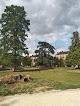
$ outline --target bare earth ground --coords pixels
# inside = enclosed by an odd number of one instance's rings
[[[16,95],[10,96],[0,97],[0,106],[80,106],[80,89],[77,89],[73,90],[63,90],[65,91],[56,90],[45,92],[38,93],[34,94],[26,94]]]

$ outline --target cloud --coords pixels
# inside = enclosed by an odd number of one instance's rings
[[[70,41],[71,33],[74,31],[80,31],[79,22],[80,24],[80,0],[49,0],[9,0],[3,1],[5,0],[0,0],[0,18],[6,5],[9,6],[12,4],[17,5],[24,6],[27,13],[27,18],[30,19],[30,32],[28,34],[29,36],[25,42],[27,45],[31,54],[33,53],[34,49],[36,49],[37,45],[37,42],[36,44],[35,40],[40,41],[46,41],[53,45],[58,40],[64,41],[66,47],[66,43],[69,39]],[[60,45],[59,45],[58,49],[62,49]],[[65,50],[65,47],[64,48]]]

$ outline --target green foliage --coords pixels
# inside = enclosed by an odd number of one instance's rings
[[[27,47],[26,49],[26,44],[24,42],[28,36],[26,33],[26,31],[30,31],[29,30],[28,26],[30,25],[30,21],[28,20],[26,20],[26,13],[24,9],[24,7],[16,6],[12,5],[10,6],[6,6],[6,10],[5,8],[3,15],[2,13],[2,16],[0,20],[0,22],[2,29],[1,27],[1,32],[0,36],[1,34],[0,44],[0,48],[2,53],[8,53],[10,51],[13,53],[14,57],[14,62],[13,60],[14,64],[14,70],[15,72],[16,62],[17,64],[16,60],[17,56],[16,54],[22,55],[22,53],[28,54]]]
[[[69,48],[70,50],[66,58],[65,62],[67,66],[71,66],[74,65],[72,66],[80,65],[80,45],[79,34],[76,30],[76,32],[73,32],[73,37],[70,39],[72,39],[71,43],[72,43],[70,47]]]
[[[4,53],[0,59],[0,61],[2,65],[7,66],[13,67],[14,63],[14,57],[12,53]],[[20,66],[21,65],[20,56],[18,55],[16,59],[16,66]]]
[[[57,66],[55,65],[60,66],[60,61],[57,57],[53,57],[53,62],[54,66]]]
[[[78,49],[80,49],[80,42],[79,38],[79,34],[76,30],[76,32],[73,32],[73,37],[70,39],[72,39],[71,43],[72,43],[70,47],[69,46],[69,50],[73,52],[77,50]]]
[[[38,56],[38,58],[36,60],[36,65],[39,66],[52,67],[53,65],[53,57],[51,56],[46,57]]]
[[[49,67],[53,66],[53,56],[52,58],[51,54],[54,54],[54,50],[55,48],[53,46],[46,42],[38,42],[38,46],[37,46],[39,49],[35,51],[37,57],[38,56],[37,60],[36,58],[36,64],[39,66],[45,66]]]
[[[80,50],[78,48],[76,51],[72,52],[70,51],[66,58],[66,65],[69,66],[74,65],[72,66],[80,65]]]
[[[64,61],[61,57],[60,60],[60,67],[64,67],[65,65],[64,66]]]
[[[26,56],[27,57],[22,57],[22,62],[21,60],[22,64],[22,65],[26,66],[28,66],[26,65],[31,66],[31,63],[32,61],[30,57]]]

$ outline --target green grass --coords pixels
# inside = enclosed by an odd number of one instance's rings
[[[10,75],[15,75],[19,74],[24,75],[30,75],[33,79],[34,80],[26,83],[18,83],[14,84],[2,85],[0,87],[0,95],[10,95],[14,94],[29,93],[31,94],[36,92],[50,90],[55,89],[59,90],[72,89],[80,88],[80,70],[76,70],[73,68],[63,68],[49,69],[41,70],[43,69],[32,68],[28,68],[26,69],[27,68],[23,69],[17,70],[17,72],[13,72],[10,70],[0,70],[0,78]]]

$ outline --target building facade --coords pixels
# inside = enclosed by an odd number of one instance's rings
[[[56,56],[59,60],[61,57],[64,61],[66,57],[67,56],[69,51],[60,51],[62,52],[58,52],[56,55]]]
[[[30,55],[31,61],[32,59],[31,66],[35,66],[36,64],[35,59],[39,58],[34,55],[32,55],[31,57]]]

